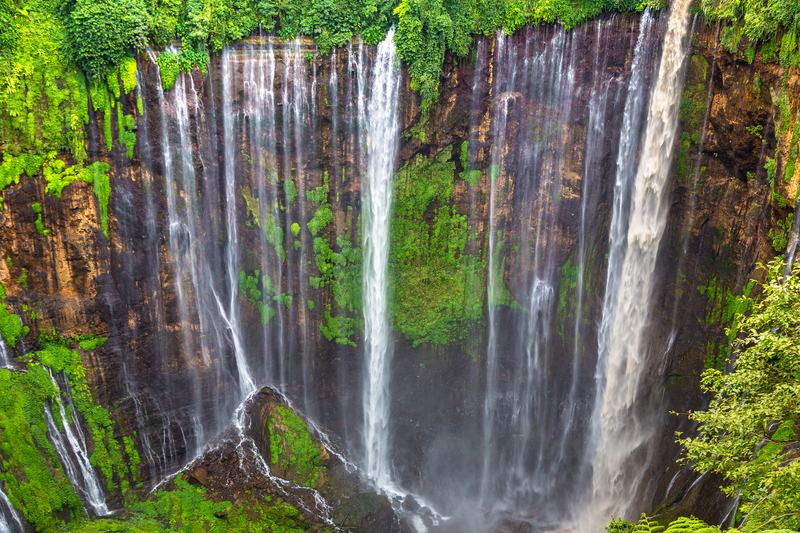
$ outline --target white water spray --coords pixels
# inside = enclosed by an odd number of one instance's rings
[[[627,248],[619,277],[618,291],[610,296],[616,299],[610,324],[607,351],[599,353],[598,367],[604,370],[598,381],[599,396],[593,419],[593,495],[584,530],[599,531],[612,513],[625,515],[634,495],[641,473],[629,464],[635,451],[646,444],[651,434],[651,427],[635,415],[641,377],[646,366],[647,352],[644,333],[650,316],[653,278],[657,253],[666,222],[667,208],[665,196],[668,191],[668,175],[676,132],[686,52],[685,41],[689,0],[678,0],[673,5],[663,46],[660,66],[651,96],[644,144],[634,186],[627,236]],[[632,164],[630,159],[622,164]]]
[[[48,428],[48,433],[68,476],[79,493],[96,516],[107,516],[111,513],[105,501],[105,497],[90,461],[88,449],[84,435],[77,420],[74,427],[70,424],[62,400],[57,402],[63,427],[63,434],[59,429],[54,420],[49,405],[45,405],[45,416]],[[72,404],[69,382],[65,386],[67,400]],[[54,385],[60,390],[58,383],[51,372],[51,379]],[[71,404],[71,412],[77,417],[77,412]]]
[[[25,531],[18,513],[11,503],[1,486],[0,489],[0,533],[22,533]]]
[[[366,473],[381,487],[391,484],[388,451],[389,387],[389,364],[392,354],[390,329],[387,311],[389,230],[393,173],[398,144],[399,120],[397,107],[400,83],[400,70],[395,60],[394,31],[390,30],[378,47],[371,79],[372,85],[366,116],[359,111],[359,119],[367,149],[367,179],[362,192],[363,212],[363,295],[365,330],[365,388],[363,397]]]

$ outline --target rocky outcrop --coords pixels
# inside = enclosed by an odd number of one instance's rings
[[[343,461],[343,457],[334,452],[329,452],[319,439],[311,436],[308,424],[287,405],[279,394],[272,389],[264,388],[249,399],[239,420],[250,425],[242,428],[230,428],[210,446],[210,450],[206,452],[185,470],[189,480],[206,488],[213,500],[237,502],[279,498],[299,509],[307,521],[319,528],[334,525],[358,533],[388,533],[401,531],[388,497],[374,493],[359,477],[352,465]]]

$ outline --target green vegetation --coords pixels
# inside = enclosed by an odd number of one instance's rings
[[[57,3],[56,11],[66,23],[69,49],[72,57],[91,80],[105,77],[108,71],[117,68],[130,48],[142,49],[146,46],[148,27],[148,16],[145,0],[63,0]]]
[[[559,22],[569,29],[606,11],[639,11],[648,6],[657,8],[664,7],[659,1],[607,0],[552,1],[532,0],[402,0],[393,12],[399,19],[395,40],[402,59],[408,63],[412,89],[420,91],[422,98],[421,110],[424,122],[428,110],[438,100],[439,76],[446,51],[451,52],[459,61],[468,59],[469,47],[477,34],[491,35],[501,27],[508,33],[513,33],[529,23],[537,24]]]
[[[567,313],[567,306],[568,294],[577,287],[577,280],[579,273],[579,266],[571,266],[572,257],[569,257],[561,269],[561,278],[558,290],[558,308],[557,313],[558,321],[558,327],[562,340],[566,340],[564,333],[566,323],[570,317]]]
[[[35,224],[38,233],[44,236],[48,236],[51,231],[50,229],[45,229],[43,224],[42,217],[42,208],[41,204],[37,202],[32,204],[31,207],[34,212],[37,213],[37,218]]]
[[[0,33],[0,129],[0,145],[4,158],[28,153],[40,155],[50,150],[69,150],[77,162],[82,163],[85,156],[83,144],[86,137],[85,125],[88,121],[88,96],[84,75],[69,57],[66,27],[62,19],[55,15],[52,3],[41,0],[21,0],[14,2],[0,2],[0,19],[13,20]],[[2,39],[13,32],[13,39]]]
[[[271,463],[270,468],[281,477],[295,480],[298,484],[308,487],[317,487],[324,480],[325,472],[325,460],[327,453],[321,445],[315,443],[311,437],[306,423],[289,407],[282,405],[276,405],[274,414],[269,417],[269,428]]]
[[[0,332],[5,342],[9,347],[14,348],[22,332],[22,325],[20,317],[8,310],[6,304],[0,304]],[[5,298],[5,289],[3,289],[3,298]]]
[[[41,337],[41,349],[19,359],[26,364],[26,372],[13,372],[0,369],[0,379],[4,393],[0,398],[0,437],[3,465],[0,475],[12,504],[39,530],[51,530],[60,525],[63,518],[83,517],[83,507],[61,465],[55,450],[48,440],[45,413],[46,402],[53,405],[66,401],[65,395],[70,394],[76,412],[67,411],[69,420],[62,420],[59,409],[52,408],[51,412],[57,426],[77,422],[76,414],[80,413],[93,440],[91,463],[102,472],[109,492],[120,488],[125,495],[129,484],[127,464],[135,460],[131,457],[132,446],[127,446],[125,455],[114,436],[114,424],[106,410],[94,403],[85,376],[80,354],[67,346],[71,343],[78,342],[92,349],[106,340],[89,337],[69,340]],[[63,371],[69,380],[70,388],[68,392],[58,390],[50,376]]]
[[[83,504],[75,493],[69,479],[64,472],[55,450],[46,437],[47,427],[44,411],[46,401],[57,401],[58,391],[52,382],[46,369],[38,363],[29,363],[25,373],[21,373],[0,369],[0,382],[4,392],[0,397],[0,435],[4,468],[0,475],[10,501],[38,530],[53,529],[60,521],[54,514],[65,511],[68,516],[77,516],[83,514]],[[55,409],[54,417],[59,415]],[[64,423],[59,419],[59,425]]]
[[[785,68],[796,66],[800,60],[800,51],[798,47],[798,35],[800,35],[800,20],[796,17],[798,9],[795,3],[784,0],[765,2],[750,0],[743,2],[717,2],[713,0],[701,0],[700,7],[709,23],[720,22],[722,26],[720,39],[724,47],[731,53],[738,53],[738,47],[743,38],[747,38],[752,47],[757,43],[762,43],[761,50],[764,63],[771,61],[776,52],[781,65]]]
[[[261,212],[261,205],[257,199],[255,199],[249,187],[245,185],[241,187],[242,195],[245,201],[248,214],[251,216],[255,225],[263,230],[267,242],[272,245],[281,261],[285,261],[286,253],[283,247],[284,233],[283,228],[279,226],[272,209],[266,208],[263,218]]]
[[[733,363],[733,371],[727,375],[713,367],[703,372],[702,387],[715,398],[707,410],[691,412],[688,416],[700,424],[700,430],[696,437],[678,437],[686,452],[686,459],[698,473],[709,471],[721,474],[729,483],[721,489],[730,496],[741,495],[744,520],[739,527],[743,532],[762,530],[768,525],[772,528],[797,530],[800,526],[800,461],[793,449],[800,441],[797,422],[797,401],[800,391],[797,379],[797,363],[800,359],[800,269],[795,267],[794,275],[783,278],[783,263],[777,262],[768,266],[768,280],[762,287],[762,295],[751,314],[741,320],[739,329],[746,336],[736,343],[737,358]]]
[[[288,179],[284,181],[284,193],[287,206],[288,205],[292,204],[296,201],[298,194],[297,188],[294,181]],[[293,233],[296,237],[297,234],[294,234],[294,230]],[[298,233],[299,231],[299,225],[298,227]]]
[[[313,235],[317,235],[327,227],[333,219],[333,216],[330,204],[325,203],[318,208],[313,217],[307,224],[309,232]]]
[[[335,316],[330,313],[330,304],[324,314],[325,322],[320,324],[320,329],[327,340],[342,344],[347,344],[356,347],[352,338],[356,328],[363,329],[363,320],[360,312],[362,308],[362,254],[360,248],[353,247],[349,234],[337,236],[336,243],[337,252],[330,248],[326,237],[318,237],[314,239],[315,263],[320,273],[320,277],[309,277],[309,283],[315,290],[329,286],[340,312],[356,316]]]
[[[451,160],[453,146],[449,146],[432,158],[419,156],[399,170],[394,180],[389,266],[390,282],[390,313],[394,326],[416,345],[425,342],[442,344],[466,340],[471,324],[483,317],[483,305],[485,261],[469,251],[480,249],[476,234],[471,232],[466,215],[461,215],[451,206],[455,173],[455,162]],[[432,226],[425,221],[426,211],[434,214]]]
[[[461,151],[460,160],[463,171],[459,175],[460,178],[465,180],[470,186],[475,186],[480,179],[481,175],[481,171],[472,168],[472,164],[468,156],[468,141],[464,141],[461,146]]]
[[[743,289],[741,297],[736,295],[729,288],[723,286],[716,278],[712,277],[706,286],[699,286],[697,290],[708,298],[709,310],[705,318],[700,320],[701,324],[719,326],[726,330],[727,340],[725,344],[720,344],[715,350],[713,341],[709,341],[707,345],[707,356],[704,364],[706,368],[724,368],[733,348],[735,339],[738,334],[741,320],[752,304],[750,296],[755,285],[754,281],[749,282]]]
[[[786,220],[778,220],[777,223],[778,228],[769,230],[769,236],[772,240],[774,250],[779,253],[784,252],[787,248],[793,224],[793,213],[789,213]]]
[[[134,503],[124,513],[125,519],[99,519],[71,524],[69,530],[78,533],[165,533],[178,531],[184,533],[250,533],[254,532],[291,533],[300,533],[309,529],[309,525],[302,517],[297,509],[279,500],[271,501],[271,496],[265,501],[254,496],[237,500],[236,504],[227,501],[215,502],[209,498],[207,489],[189,483],[183,479],[183,474],[179,474],[174,481],[175,489],[170,491],[158,490],[149,501]]]
[[[189,72],[194,68],[200,69],[203,74],[207,74],[207,69],[210,59],[208,53],[204,51],[196,51],[190,48],[182,49],[176,53],[168,51],[160,53],[156,60],[158,66],[164,91],[170,90],[181,72]]]
[[[677,159],[678,170],[677,179],[682,182],[691,178],[691,171],[688,160],[692,143],[696,146],[695,150],[699,150],[699,146],[702,124],[707,104],[707,74],[709,66],[703,55],[693,55],[688,68],[681,108],[680,119],[683,125],[683,131]]]

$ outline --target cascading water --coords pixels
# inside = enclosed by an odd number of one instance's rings
[[[106,502],[105,496],[90,461],[87,443],[79,423],[71,424],[64,407],[64,401],[60,399],[57,403],[63,428],[63,433],[56,423],[52,415],[50,405],[45,404],[45,417],[48,429],[48,434],[67,473],[78,493],[96,516],[106,516],[111,514]],[[70,387],[68,379],[64,376],[65,385],[62,390],[57,380],[51,373],[51,378],[55,387],[60,390],[70,405],[72,416],[77,416],[77,412],[72,404]]]
[[[603,220],[604,184],[616,175],[607,285],[608,305],[617,308],[616,294],[622,289],[631,194],[653,47],[654,17],[647,12],[640,20],[605,18],[567,33],[556,27],[527,28],[515,35],[480,39],[476,52],[467,130],[455,136],[469,143],[462,170],[482,174],[478,186],[455,180],[461,214],[469,200],[470,240],[465,252],[479,256],[477,275],[488,281],[487,336],[475,335],[467,394],[455,401],[454,424],[427,425],[422,442],[419,480],[405,476],[389,437],[399,399],[389,388],[413,386],[412,370],[391,364],[404,340],[392,337],[388,313],[388,256],[394,166],[400,134],[400,72],[390,34],[375,50],[361,42],[333,52],[331,60],[307,57],[313,47],[301,38],[288,44],[262,34],[228,46],[210,64],[207,78],[182,73],[166,94],[157,82],[158,103],[141,117],[140,155],[151,169],[147,235],[167,234],[168,255],[153,250],[148,280],[168,279],[161,296],[154,289],[153,321],[164,325],[157,353],[182,355],[142,370],[131,360],[128,393],[135,408],[143,459],[157,478],[167,476],[230,420],[230,413],[261,383],[273,383],[321,424],[336,423],[347,441],[362,429],[365,472],[384,492],[398,494],[397,486],[411,487],[442,509],[480,500],[482,509],[534,520],[532,507],[545,508],[534,519],[553,524],[571,513],[569,497],[589,470],[576,466],[587,451],[594,357],[594,324],[602,292],[590,290],[591,278],[602,271]],[[314,240],[324,238],[335,254],[342,235],[362,245],[363,340],[355,331],[355,350],[344,343],[315,352],[322,338],[317,322],[325,312],[338,317],[335,297],[309,283],[321,261]],[[446,472],[461,493],[453,498],[437,482],[425,439],[447,433],[472,448],[472,470]],[[190,398],[178,407],[142,387],[145,372],[160,373],[158,365],[169,366]],[[324,199],[334,213],[330,229],[312,235],[308,223],[319,203],[313,190],[324,182],[330,187]],[[598,374],[604,373],[616,315],[605,306],[598,338],[601,355]],[[354,352],[363,355],[363,387],[352,386]],[[612,49],[616,25],[624,26],[626,53]],[[242,275],[254,276],[261,293],[245,290]],[[619,125],[608,116],[623,116],[618,150],[615,145]],[[159,143],[147,144],[148,125]],[[294,305],[283,305],[283,294],[294,296]],[[452,354],[431,348],[443,361]]]
[[[0,487],[0,533],[24,533],[25,530],[20,517],[18,513],[5,493],[2,487]]]
[[[13,369],[12,360],[4,340],[0,335],[0,368]]]
[[[650,426],[636,411],[640,382],[648,357],[644,331],[650,315],[650,301],[656,257],[666,222],[667,207],[664,194],[667,189],[668,175],[682,89],[689,0],[680,0],[672,5],[657,78],[652,91],[646,130],[632,197],[627,235],[627,245],[618,276],[618,290],[609,295],[615,300],[613,307],[605,308],[612,312],[606,350],[601,350],[598,377],[598,398],[593,419],[592,483],[593,491],[590,510],[582,522],[592,530],[600,530],[611,512],[626,514],[644,467],[631,457],[637,449],[646,444],[651,433]]]
[[[215,293],[215,298],[230,337],[237,369],[240,400],[244,399],[257,388],[246,357],[240,330],[240,306],[238,301],[239,289],[239,247],[236,210],[237,200],[235,163],[236,128],[239,116],[231,107],[233,96],[232,56],[230,46],[223,49],[222,62],[224,145],[225,208],[227,236],[225,249],[228,297],[228,303],[226,307],[219,295]]]
[[[399,115],[397,107],[400,83],[400,70],[395,58],[394,31],[390,30],[378,47],[371,77],[372,81],[368,106],[364,114],[359,108],[360,129],[363,133],[367,154],[367,175],[362,194],[363,208],[362,242],[364,259],[363,278],[365,366],[364,405],[364,428],[366,472],[380,487],[391,484],[389,457],[389,364],[392,355],[391,336],[387,310],[388,279],[389,225],[392,196],[392,181],[397,150],[399,130]],[[365,100],[359,96],[359,105]],[[359,82],[359,93],[363,89]]]

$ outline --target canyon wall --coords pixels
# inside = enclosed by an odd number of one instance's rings
[[[40,346],[43,335],[108,337],[100,347],[80,351],[93,399],[112,413],[114,438],[131,437],[141,457],[142,491],[196,456],[208,439],[228,425],[236,406],[259,384],[279,388],[301,412],[347,448],[357,463],[363,456],[362,190],[365,182],[364,118],[376,47],[355,42],[329,56],[316,55],[313,42],[252,35],[212,58],[207,72],[181,73],[170,90],[163,90],[153,51],[137,56],[137,89],[119,97],[120,115],[135,116],[135,129],[91,110],[86,144],[89,160],[108,163],[110,180],[106,236],[97,186],[78,180],[53,197],[38,171],[3,190],[0,276],[8,304],[30,330],[10,351],[12,363]],[[623,194],[636,163],[619,152],[637,154],[667,15],[606,15],[566,33],[558,26],[528,27],[511,36],[480,37],[469,61],[445,60],[439,102],[428,117],[419,116],[419,98],[403,72],[399,108],[401,129],[393,192],[389,260],[389,317],[393,332],[388,432],[392,472],[397,485],[424,497],[443,513],[467,517],[475,504],[502,509],[501,516],[548,524],[573,518],[592,467],[585,458],[595,394],[598,339],[609,272],[607,260],[613,211],[630,205]],[[751,278],[764,279],[757,267],[791,247],[792,213],[800,177],[794,171],[798,150],[797,71],[720,46],[716,30],[694,17],[670,184],[668,221],[657,262],[638,420],[652,428],[652,438],[631,457],[639,489],[631,508],[640,512],[685,510],[717,524],[727,518],[732,506],[712,490],[720,480],[700,479],[675,461],[680,454],[673,432],[695,429],[682,413],[706,405],[698,383],[702,368],[726,366],[732,339],[723,332],[745,308]],[[117,141],[107,150],[107,139],[136,133],[135,150]]]

